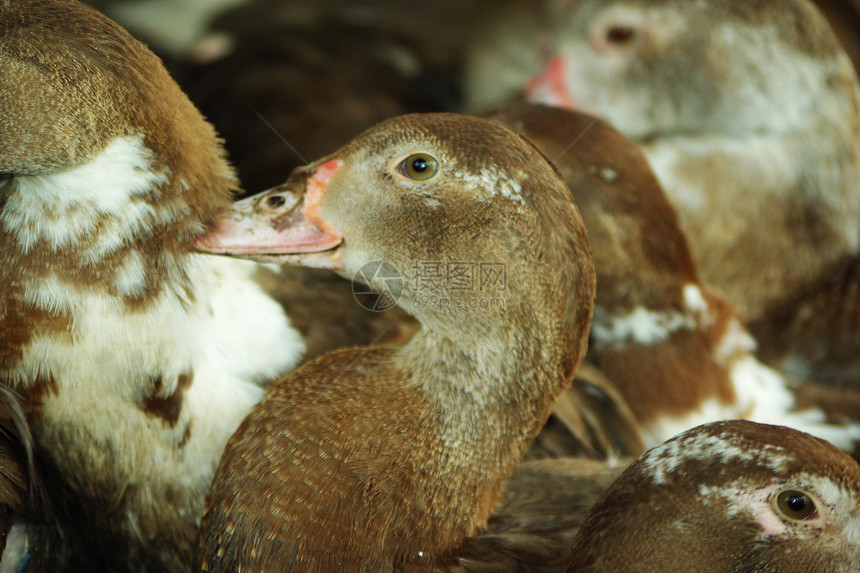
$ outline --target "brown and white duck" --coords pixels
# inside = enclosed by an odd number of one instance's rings
[[[33,554],[33,567],[44,570],[188,570],[206,495],[225,442],[263,393],[262,385],[288,372],[305,353],[305,343],[278,302],[263,289],[274,289],[278,271],[258,264],[195,253],[191,245],[219,210],[229,205],[238,184],[212,128],[186,98],[152,53],[109,19],[78,2],[36,0],[25,2],[0,1],[0,200],[0,380],[22,394],[49,491],[67,506],[57,513],[69,519],[57,550]]]
[[[612,484],[579,530],[570,554],[568,573],[678,573],[690,571],[705,573],[740,573],[752,571],[778,571],[782,573],[860,572],[860,468],[854,459],[828,443],[796,430],[744,421],[714,422],[688,431],[645,453]]]
[[[588,359],[618,387],[639,422],[646,447],[655,446],[683,430],[714,420],[740,418],[793,427],[829,440],[851,452],[860,444],[860,424],[830,425],[825,411],[810,406],[798,412],[793,385],[782,375],[759,362],[754,355],[755,342],[729,303],[706,287],[700,279],[675,212],[637,145],[601,120],[585,114],[547,106],[521,104],[490,111],[484,116],[499,121],[528,138],[555,164],[567,182],[580,209],[590,237],[598,282]]]
[[[550,62],[529,87],[533,101],[575,107],[601,116],[641,145],[676,210],[703,279],[727,297],[763,344],[770,344],[786,328],[772,324],[773,315],[795,309],[794,318],[804,319],[809,307],[795,300],[798,294],[812,292],[856,257],[860,243],[860,109],[857,78],[850,61],[819,11],[806,0],[783,1],[775,11],[772,2],[599,1],[587,0],[555,5],[548,37],[552,47],[544,50]],[[802,349],[775,348],[767,353],[776,365],[791,366],[796,375],[817,377]],[[813,329],[816,337],[837,345],[839,335],[824,322],[809,320],[797,328]],[[471,89],[484,93],[494,86],[486,80]]]
[[[599,572],[663,573],[689,571],[740,573],[754,570],[792,573],[847,572],[860,570],[857,497],[860,493],[860,476],[856,462],[827,442],[788,428],[737,420],[711,423],[691,429],[642,455],[634,464],[580,459],[550,459],[521,464],[508,480],[498,508],[493,512],[486,531],[466,542],[456,553],[456,571],[519,571],[532,573]]]
[[[306,571],[426,569],[441,564],[467,538],[483,529],[500,493],[503,479],[510,474],[549,414],[554,399],[570,381],[584,351],[593,304],[594,274],[583,222],[563,181],[542,155],[522,137],[492,121],[449,114],[406,115],[375,126],[332,155],[297,171],[281,186],[236,204],[198,244],[205,251],[330,268],[346,276],[363,276],[369,286],[391,293],[423,326],[403,348],[350,348],[326,354],[272,385],[230,441],[213,482],[200,539],[198,564],[205,572],[292,566]]]

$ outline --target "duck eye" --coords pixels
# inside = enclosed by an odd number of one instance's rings
[[[417,181],[426,181],[434,177],[437,173],[439,169],[439,164],[437,160],[429,154],[423,153],[415,153],[404,159],[399,166],[399,170],[401,174],[410,179]]]
[[[635,29],[629,26],[620,25],[616,25],[609,28],[606,33],[606,39],[609,43],[614,44],[621,45],[629,43],[635,37]]]
[[[787,490],[780,493],[776,498],[776,509],[781,516],[793,521],[807,521],[813,519],[819,514],[815,503],[809,495],[801,491],[795,490]]]

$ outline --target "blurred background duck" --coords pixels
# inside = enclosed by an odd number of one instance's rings
[[[836,413],[840,425],[826,423],[834,420],[834,412],[820,407],[798,407],[794,382],[755,358],[755,341],[729,302],[702,284],[676,214],[638,147],[606,123],[589,115],[553,107],[524,104],[489,111],[484,116],[499,121],[527,137],[557,166],[574,195],[589,234],[599,282],[587,359],[615,384],[636,418],[645,446],[650,448],[689,428],[715,420],[742,418],[792,427],[822,437],[853,453],[860,444],[860,424]],[[619,450],[629,455],[639,453],[628,446]]]
[[[823,16],[807,1],[765,2],[610,2],[584,0],[571,3],[548,2],[524,11],[522,6],[488,27],[472,49],[465,83],[470,105],[477,107],[524,93],[530,100],[589,111],[602,117],[640,144],[677,211],[703,280],[731,301],[759,340],[763,359],[798,376],[840,383],[856,383],[858,338],[854,296],[860,221],[860,110],[856,72]],[[821,291],[828,291],[828,312],[821,316]],[[827,319],[838,315],[842,319],[835,324]],[[520,38],[511,45],[507,37]]]

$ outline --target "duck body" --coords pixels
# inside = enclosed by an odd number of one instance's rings
[[[252,263],[224,260],[192,252],[191,243],[219,209],[229,204],[237,184],[214,132],[185,97],[153,54],[119,27],[95,11],[76,2],[33,1],[24,6],[7,3],[0,8],[0,57],[7,72],[0,81],[0,172],[4,173],[0,193],[0,380],[23,395],[38,454],[45,462],[46,487],[62,505],[66,531],[50,554],[33,554],[34,570],[81,569],[185,570],[189,565],[205,495],[224,444],[261,394],[264,383],[287,372],[300,359],[305,346],[279,304],[262,291],[255,277],[264,268]]]
[[[236,204],[197,245],[204,250],[320,266],[351,275],[368,263],[381,260],[399,270],[402,284],[397,301],[423,325],[407,345],[394,349],[347,349],[315,359],[273,386],[232,438],[212,486],[198,548],[199,564],[206,572],[290,565],[308,570],[427,570],[444,566],[453,549],[484,526],[503,484],[550,413],[552,401],[570,380],[583,352],[595,287],[588,246],[577,210],[561,180],[537,150],[519,136],[493,122],[443,113],[394,118],[373,128],[327,158],[295,172],[284,185]],[[433,263],[503,265],[506,279],[469,283],[429,274]],[[408,169],[435,164],[439,171],[425,182],[407,177]],[[384,291],[384,277],[371,275],[367,283]],[[551,216],[559,230],[546,233]]]
[[[860,427],[852,423],[828,424],[826,412],[816,407],[799,408],[792,385],[785,377],[756,359],[756,342],[729,302],[706,286],[699,276],[675,211],[636,144],[604,122],[586,114],[552,107],[519,103],[485,113],[527,137],[552,160],[566,180],[581,211],[591,240],[598,284],[588,361],[598,367],[619,389],[639,423],[646,447],[654,447],[683,430],[714,420],[740,418],[792,427],[832,441],[845,450],[854,451],[860,436]]]
[[[208,503],[221,511],[209,510],[205,526],[214,532],[205,543],[213,543],[219,529],[230,531],[229,546],[242,548],[233,555],[228,547],[219,561],[203,562],[203,570],[231,570],[226,564],[275,563],[315,571],[362,569],[377,570],[419,569],[440,563],[440,558],[458,546],[465,537],[476,534],[496,502],[501,483],[487,487],[487,475],[471,471],[503,453],[492,448],[488,440],[451,444],[443,433],[428,436],[427,428],[438,426],[441,406],[416,383],[404,383],[404,372],[391,371],[397,360],[396,349],[379,349],[371,351],[339,350],[301,368],[301,380],[315,380],[318,384],[279,384],[265,395],[265,406],[248,417],[232,449],[241,448],[242,456],[227,454],[220,475],[253,475],[255,485],[235,491],[215,488]],[[262,530],[235,516],[258,516],[269,514],[277,516]],[[266,460],[285,458],[275,469],[269,465],[252,465],[245,462],[249,450]],[[461,423],[492,405],[475,403],[457,412]],[[417,501],[439,519],[425,520],[414,506]],[[429,482],[428,475],[455,482],[456,489]],[[360,372],[360,376],[342,377],[344,370]],[[310,549],[316,545],[326,548],[322,554]],[[219,513],[231,515],[227,523]],[[259,556],[249,563],[248,554]]]

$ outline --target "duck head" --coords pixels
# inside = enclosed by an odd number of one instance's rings
[[[328,268],[378,290],[395,294],[401,306],[424,321],[433,321],[433,316],[517,314],[509,305],[548,296],[555,287],[565,308],[579,297],[560,295],[584,285],[591,268],[589,248],[578,212],[558,174],[535,147],[495,122],[449,114],[416,114],[388,120],[362,134],[335,154],[295,171],[285,184],[234,204],[219,217],[211,231],[196,242],[201,251],[234,255],[257,260]],[[559,282],[552,270],[555,266],[583,260],[581,271]],[[570,319],[580,324],[582,315],[572,311]]]
[[[566,5],[555,14],[554,50],[543,72],[534,77],[527,88],[530,101],[578,109],[602,116],[628,136],[635,139],[693,133],[784,133],[808,124],[811,117],[833,117],[835,113],[851,115],[854,68],[825,21],[810,2],[801,1],[786,2],[781,11],[773,11],[769,2],[686,2],[682,0],[641,1],[615,0],[587,0]],[[831,107],[823,111],[820,103],[826,99]]]
[[[574,541],[570,572],[638,571],[643,572],[694,571],[711,572],[774,571],[798,573],[816,571],[857,571],[860,560],[860,509],[860,468],[850,456],[828,442],[789,428],[736,420],[703,425],[685,432],[649,451],[628,468],[599,500]]]

